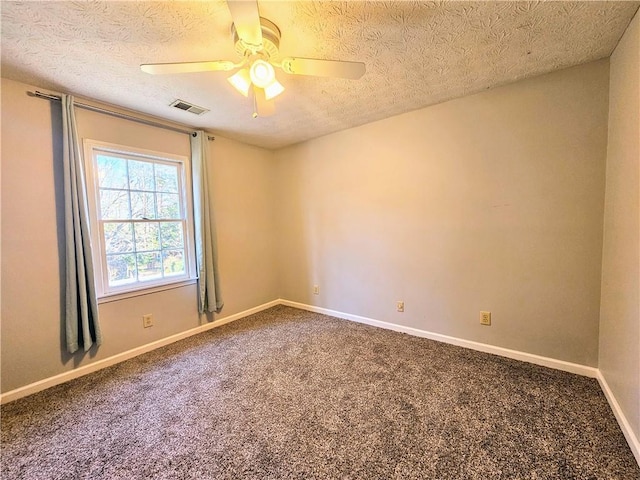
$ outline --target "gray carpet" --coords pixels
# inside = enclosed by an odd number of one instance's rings
[[[640,470],[598,385],[595,380],[393,332],[280,306],[185,340],[90,375],[1,407],[2,479],[392,479],[640,479]]]

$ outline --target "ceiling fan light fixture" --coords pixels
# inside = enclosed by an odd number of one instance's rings
[[[268,100],[272,99],[280,94],[284,91],[284,88],[275,78],[272,83],[266,87],[264,89],[266,100]]]
[[[227,79],[238,91],[246,97],[249,95],[249,90],[251,86],[251,80],[250,75],[248,69],[245,68],[240,70]]]
[[[265,88],[272,84],[275,80],[275,72],[273,66],[269,63],[261,59],[256,59],[252,64],[249,72],[250,78],[254,85],[260,88]]]
[[[246,97],[253,99],[255,116],[266,116],[274,113],[274,98],[284,92],[284,87],[276,78],[274,66],[279,68],[286,74],[359,79],[366,71],[366,65],[361,62],[295,57],[281,58],[279,52],[281,33],[277,25],[260,15],[257,0],[226,0],[232,19],[231,31],[236,52],[243,59],[238,63],[227,60],[204,61],[198,62],[161,63],[141,65],[142,70],[151,74],[162,74],[239,70],[227,79],[233,87]]]

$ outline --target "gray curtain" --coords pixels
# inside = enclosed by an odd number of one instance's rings
[[[93,344],[100,345],[102,338],[99,324],[89,226],[89,215],[87,203],[85,179],[76,126],[73,96],[62,95],[63,164],[66,252],[66,310],[65,321],[67,350],[72,354],[81,347],[87,352]]]
[[[216,237],[215,225],[211,203],[211,187],[207,161],[208,139],[205,131],[198,131],[190,137],[191,143],[191,160],[194,212],[196,263],[198,274],[198,284],[199,288],[198,305],[200,313],[211,312],[220,312],[223,306],[218,277]]]

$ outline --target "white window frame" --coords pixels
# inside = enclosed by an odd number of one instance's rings
[[[190,161],[188,157],[88,139],[84,139],[84,161],[86,172],[87,196],[90,218],[90,226],[97,296],[104,301],[139,295],[187,284],[194,283],[197,278],[195,263],[194,228]],[[119,286],[109,286],[106,251],[103,229],[104,222],[99,216],[99,181],[96,157],[100,154],[109,154],[133,160],[143,160],[179,166],[179,193],[182,193],[182,205],[181,220],[184,225],[185,275],[165,277],[161,279],[141,282],[137,280],[135,282]]]

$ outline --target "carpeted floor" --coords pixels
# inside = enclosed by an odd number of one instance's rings
[[[295,309],[279,306],[1,407],[2,479],[392,479],[640,479],[640,470],[596,380]]]

